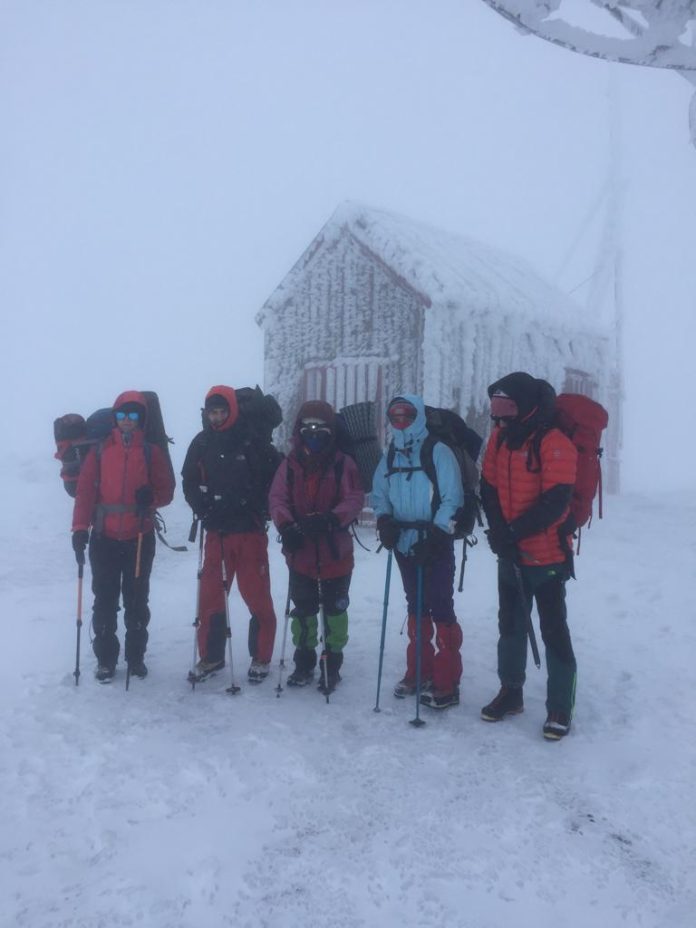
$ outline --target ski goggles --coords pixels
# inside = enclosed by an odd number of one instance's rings
[[[417,416],[417,410],[413,405],[407,402],[398,402],[391,405],[387,412],[387,417],[392,427],[401,430],[405,429],[414,422]]]
[[[302,421],[300,430],[301,434],[316,434],[320,432],[324,432],[330,434],[331,430],[328,424],[322,420],[317,420],[307,419]]]
[[[507,396],[495,394],[491,398],[491,406],[490,417],[494,420],[510,420],[516,418],[519,412],[517,405],[514,400]]]
[[[136,411],[126,412],[122,411],[115,412],[115,417],[116,421],[120,422],[126,419],[137,422],[140,418],[140,414]]]

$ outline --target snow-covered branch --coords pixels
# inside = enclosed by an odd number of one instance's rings
[[[526,34],[533,34],[550,42],[578,53],[615,62],[675,70],[692,84],[696,85],[696,0],[584,0],[584,9],[578,7],[578,0],[570,7],[566,0],[483,0],[494,10]],[[690,127],[692,143],[696,146],[696,94],[690,105]],[[569,13],[576,18],[579,12],[583,17],[582,23],[571,22],[566,18]]]

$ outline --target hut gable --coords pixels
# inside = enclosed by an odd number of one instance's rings
[[[321,396],[337,406],[363,399],[375,399],[380,407],[390,394],[406,390],[422,392],[428,402],[457,409],[480,428],[486,425],[486,385],[510,370],[527,369],[550,380],[559,389],[567,388],[569,371],[590,395],[603,398],[610,369],[608,332],[587,322],[587,316],[569,297],[543,280],[525,261],[477,241],[385,211],[350,202],[339,207],[256,316],[265,333],[266,387],[282,400],[288,426],[302,400]]]

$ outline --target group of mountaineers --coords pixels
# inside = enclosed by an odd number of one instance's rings
[[[240,415],[241,390],[214,385],[205,396],[201,430],[190,443],[182,470],[183,493],[200,531],[196,651],[189,679],[195,685],[225,667],[230,635],[228,597],[233,579],[250,613],[248,682],[261,683],[269,674],[277,634],[268,559],[268,521],[276,527],[289,573],[287,615],[294,647],[294,668],[285,682],[293,688],[313,683],[319,660],[318,689],[328,697],[339,683],[348,636],[349,591],[354,567],[352,526],[366,503],[356,460],[339,447],[337,414],[326,401],[305,401],[297,415],[287,456],[280,454],[269,440],[255,441],[253,417]],[[478,494],[488,524],[486,538],[498,562],[498,672],[501,691],[480,711],[483,720],[494,722],[522,711],[531,609],[536,601],[545,653],[548,683],[543,737],[557,741],[570,730],[575,694],[576,665],[567,622],[564,585],[573,572],[572,540],[576,525],[569,508],[576,480],[577,447],[552,421],[555,393],[547,382],[516,371],[488,387],[492,430],[484,452]],[[465,535],[472,531],[478,496],[464,483],[455,450],[430,435],[423,398],[404,392],[391,399],[385,411],[392,438],[374,473],[370,498],[380,543],[399,568],[406,600],[408,637],[405,673],[393,690],[398,699],[415,695],[419,705],[441,710],[459,704],[462,633],[454,608],[455,560],[454,541],[458,522],[467,511]],[[124,657],[129,675],[145,678],[149,619],[149,584],[155,550],[155,510],[171,503],[176,482],[163,449],[144,439],[148,405],[142,392],[124,392],[114,402],[108,435],[85,454],[76,483],[71,545],[81,566],[88,548],[93,590],[92,641],[100,683],[114,678],[120,651],[116,619],[122,599],[125,625]]]

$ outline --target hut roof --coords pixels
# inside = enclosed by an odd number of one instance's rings
[[[426,305],[443,306],[450,310],[509,317],[513,313],[521,321],[547,319],[560,326],[570,322],[575,329],[595,329],[585,321],[587,314],[565,293],[549,284],[524,260],[464,235],[454,233],[393,213],[348,200],[339,206],[295,265],[264,305],[256,319],[262,324],[266,312],[278,310],[301,286],[305,270],[319,250],[332,244],[347,233],[418,293]]]

